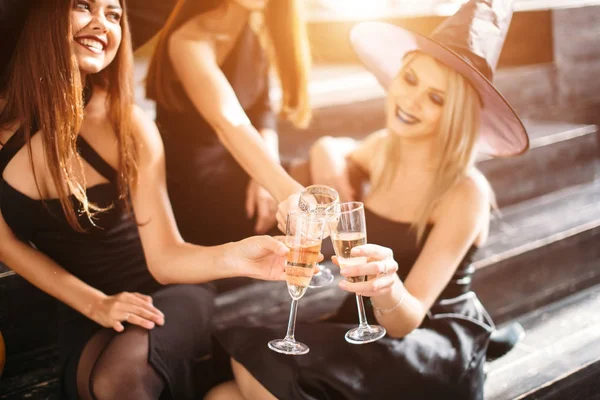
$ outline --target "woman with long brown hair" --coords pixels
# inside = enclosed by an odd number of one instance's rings
[[[204,245],[217,244],[245,237],[254,233],[264,233],[274,228],[277,205],[302,188],[280,167],[275,117],[269,97],[269,68],[276,69],[282,92],[279,116],[299,126],[305,126],[311,117],[307,90],[310,59],[305,27],[302,20],[299,0],[180,0],[158,37],[146,80],[147,96],[157,102],[156,120],[165,144],[169,193],[178,225],[185,240]]]
[[[156,127],[133,102],[132,75],[132,55],[125,0],[2,0],[0,25],[5,36],[15,41],[2,47],[0,70],[0,260],[21,276],[60,301],[59,321],[61,362],[63,369],[63,398],[102,399],[156,399],[160,398],[197,399],[212,383],[210,373],[210,333],[214,291],[204,283],[223,278],[242,276],[264,279],[282,279],[286,247],[273,237],[262,236],[214,247],[203,247],[185,243],[177,230],[167,195],[162,141]]]
[[[358,345],[356,338],[344,334],[358,322],[355,298],[348,296],[332,318],[322,322],[297,325],[296,330],[311,351],[305,355],[291,357],[270,351],[265,344],[280,334],[282,327],[239,327],[217,333],[218,340],[229,355],[235,380],[214,388],[205,399],[400,399],[483,399],[484,365],[493,323],[471,286],[473,256],[487,239],[494,196],[488,181],[474,166],[478,150],[497,157],[515,156],[527,150],[529,144],[524,126],[506,100],[490,83],[512,16],[511,0],[471,0],[437,28],[430,38],[381,22],[367,22],[355,26],[350,37],[358,57],[387,90],[385,128],[356,143],[331,138],[318,142],[310,151],[312,178],[322,184],[329,173],[339,177],[330,183],[342,191],[354,181],[367,181],[370,185],[359,198],[358,190],[340,195],[356,200],[366,216],[366,238],[354,234],[344,244],[355,262],[337,258],[333,261],[342,266],[341,275],[352,279],[339,282],[343,290],[371,298],[366,308],[367,321],[384,327],[388,336],[369,336]],[[352,241],[366,240],[370,243],[352,248]]]

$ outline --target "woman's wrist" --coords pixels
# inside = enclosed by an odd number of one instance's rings
[[[89,299],[81,303],[84,305],[80,311],[83,315],[89,319],[97,322],[97,313],[100,308],[102,303],[108,296],[100,291],[93,289],[97,293],[92,293]]]
[[[221,278],[228,278],[246,276],[240,268],[238,250],[239,242],[229,242],[222,245],[210,247],[209,248],[215,251],[215,262],[212,264],[219,269],[223,275]]]
[[[405,301],[408,292],[399,278],[396,275],[396,279],[392,287],[392,289],[388,294],[371,298],[371,303],[375,313],[378,316],[384,315],[392,312],[400,308]]]

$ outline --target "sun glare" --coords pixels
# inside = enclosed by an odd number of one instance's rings
[[[338,17],[356,19],[365,19],[378,17],[382,16],[393,1],[391,0],[321,0],[320,3],[327,8],[334,12]]]

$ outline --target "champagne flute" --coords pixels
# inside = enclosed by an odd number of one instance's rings
[[[338,261],[340,268],[364,264],[368,261],[366,257],[353,257],[350,252],[353,248],[367,243],[366,236],[366,225],[363,202],[348,202],[334,205],[328,212],[331,216],[329,220],[332,242]],[[369,325],[366,317],[362,295],[357,294],[356,298],[359,317],[359,326],[348,331],[345,336],[346,341],[353,344],[360,344],[369,343],[380,339],[385,336],[386,332],[384,327],[377,325]],[[348,277],[348,281],[353,282],[362,282],[366,280],[366,276],[360,277]]]
[[[328,209],[332,206],[339,203],[339,193],[334,189],[324,185],[312,185],[305,188],[300,197],[298,207],[306,213],[325,216]],[[313,288],[317,288],[325,286],[331,283],[334,278],[331,269],[316,263],[317,273],[313,274],[309,287]]]
[[[285,245],[290,249],[287,257],[285,268],[288,291],[292,299],[287,332],[285,338],[270,341],[267,346],[272,350],[280,353],[292,355],[301,355],[309,352],[309,346],[295,340],[295,327],[298,302],[306,291],[313,275],[314,269],[320,254],[321,245],[326,222],[325,218],[317,215],[298,212],[290,212],[287,217]]]

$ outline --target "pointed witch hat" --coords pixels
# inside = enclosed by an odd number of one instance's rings
[[[448,18],[428,37],[412,32],[391,24],[380,22],[362,22],[352,28],[350,38],[355,51],[368,70],[374,74],[384,88],[388,87],[401,68],[406,54],[417,51],[427,54],[463,75],[474,87],[478,93],[482,102],[480,136],[478,150],[493,157],[507,157],[522,154],[529,148],[529,139],[523,123],[508,102],[491,83],[512,16],[512,0],[471,0],[466,3],[452,16]]]

